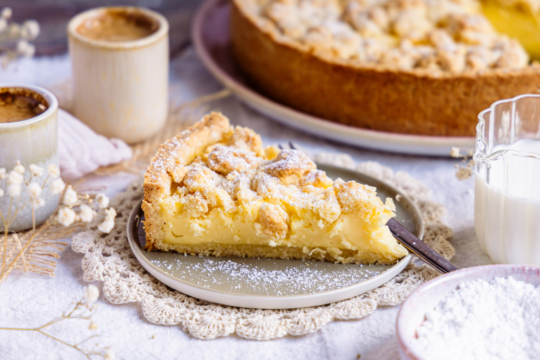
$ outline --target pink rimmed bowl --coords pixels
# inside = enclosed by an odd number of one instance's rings
[[[405,301],[402,305],[398,313],[396,324],[396,334],[399,345],[400,358],[403,360],[432,360],[422,356],[414,351],[413,342],[416,335],[417,328],[423,323],[426,313],[435,308],[438,303],[449,293],[457,288],[460,283],[481,279],[487,281],[500,277],[507,277],[512,276],[514,279],[535,285],[540,285],[540,267],[536,267],[520,265],[488,265],[461,269],[438,277],[424,284],[412,293]]]

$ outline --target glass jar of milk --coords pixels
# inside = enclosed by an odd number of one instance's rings
[[[524,95],[515,98],[496,102],[488,109],[480,113],[477,129],[476,151],[474,156],[475,162],[475,230],[482,249],[497,263],[540,265],[540,95]]]

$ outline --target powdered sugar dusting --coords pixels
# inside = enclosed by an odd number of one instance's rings
[[[163,254],[159,259],[155,259],[151,262],[167,273],[184,282],[205,288],[235,293],[274,296],[286,296],[308,294],[330,291],[363,282],[380,274],[392,266],[376,265],[347,265],[324,262],[291,260],[228,258],[219,258],[200,256],[183,256],[168,254]]]

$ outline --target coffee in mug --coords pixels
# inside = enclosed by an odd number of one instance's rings
[[[0,88],[0,123],[7,123],[25,120],[33,118],[41,114],[47,110],[48,104],[46,100],[39,94],[29,89],[23,88]]]
[[[9,172],[15,167],[18,162],[27,170],[32,163],[44,169],[52,165],[59,168],[59,161],[57,135],[58,131],[58,102],[52,93],[37,86],[21,84],[0,83],[0,167]],[[16,198],[12,198],[8,191],[0,197],[0,213],[13,216],[8,230],[15,231],[20,231],[32,228],[34,223],[38,225],[47,220],[55,211],[58,205],[60,194],[53,194],[48,186],[41,192],[40,196],[46,203],[42,206],[34,208],[30,204],[30,194],[25,190]],[[32,181],[42,184],[49,180],[47,170],[32,177]],[[0,231],[3,231],[4,223],[0,216]],[[0,180],[5,191],[7,179]],[[25,180],[30,179],[27,174]]]
[[[127,9],[108,9],[102,13],[85,19],[77,28],[77,32],[83,36],[90,39],[111,42],[119,42],[137,40],[148,36],[156,32],[159,27],[159,23],[152,18],[138,11],[131,11]]]

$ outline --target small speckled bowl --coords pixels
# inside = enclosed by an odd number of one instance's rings
[[[416,329],[423,323],[426,313],[435,308],[438,303],[450,292],[456,289],[460,283],[481,279],[487,281],[500,277],[505,278],[511,276],[517,280],[532,284],[537,286],[540,285],[540,268],[520,265],[489,265],[462,269],[438,277],[426,283],[413,292],[402,305],[398,313],[396,324],[396,334],[399,344],[400,358],[403,360],[431,360],[424,357],[414,351],[412,342],[416,335]]]
[[[58,104],[57,100],[52,93],[42,88],[31,85],[7,84],[0,83],[0,92],[4,89],[13,89],[13,91],[26,91],[37,93],[48,105],[47,110],[40,114],[30,119],[8,123],[0,123],[0,168],[5,168],[8,172],[14,168],[18,159],[27,170],[29,165],[36,164],[44,169],[44,173],[36,179],[38,183],[43,183],[47,177],[47,166],[52,165],[59,166],[57,135],[58,120],[57,116]],[[24,190],[21,196],[10,208],[10,197],[6,194],[0,198],[0,211],[6,216],[11,209],[13,213],[18,203],[21,209],[9,227],[9,231],[19,231],[32,228],[32,216],[31,207],[27,205],[29,201],[29,194]],[[37,225],[44,222],[57,208],[59,196],[51,194],[48,187],[43,190],[41,196],[45,201],[45,205],[37,209],[35,215]],[[7,190],[5,181],[0,181],[0,186]],[[4,228],[3,222],[0,217],[0,229]]]

